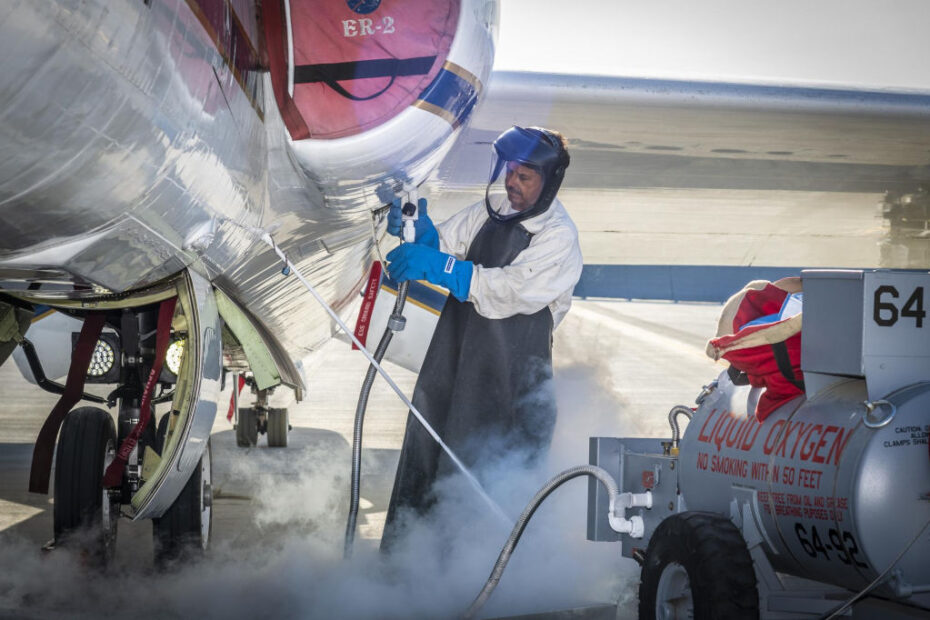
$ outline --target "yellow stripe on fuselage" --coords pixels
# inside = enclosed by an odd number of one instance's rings
[[[437,316],[440,316],[441,311],[408,296],[405,302],[410,303],[431,313]],[[397,291],[382,283],[381,289],[396,297],[397,295]],[[446,293],[445,289],[438,288],[430,284],[429,286],[442,293]],[[421,283],[426,285],[426,281],[418,281]]]
[[[56,312],[57,311],[53,309],[49,309],[44,312],[40,314],[35,316],[31,319],[31,323],[35,323],[43,319]]]

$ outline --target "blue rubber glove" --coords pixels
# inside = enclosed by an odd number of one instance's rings
[[[439,250],[439,237],[435,226],[427,214],[427,202],[426,198],[419,198],[418,203],[418,218],[415,222],[415,243],[429,246],[435,249]],[[401,206],[402,202],[400,198],[395,198],[389,211],[387,221],[387,233],[402,238],[403,223]]]
[[[390,276],[398,282],[410,280],[425,280],[448,289],[452,295],[462,302],[467,300],[473,272],[473,263],[469,261],[462,261],[425,245],[404,243],[387,254],[386,258],[390,262],[388,269]]]

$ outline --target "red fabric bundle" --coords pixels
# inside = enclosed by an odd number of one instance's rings
[[[746,373],[751,386],[766,388],[759,400],[755,414],[760,421],[783,404],[803,393],[803,375],[800,368],[801,348],[801,327],[802,317],[800,313],[782,318],[779,314],[788,296],[801,290],[800,278],[787,278],[773,283],[762,281],[751,282],[725,304],[718,326],[717,337],[708,342],[707,354],[714,359],[726,358],[736,369]],[[748,325],[757,319],[763,321]]]

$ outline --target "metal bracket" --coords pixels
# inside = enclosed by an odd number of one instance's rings
[[[64,393],[64,386],[54,381],[48,379],[44,372],[34,346],[28,339],[23,338],[20,343],[34,377],[38,386],[44,390],[54,394],[60,395]],[[101,404],[106,404],[110,407],[114,406],[105,398],[83,392],[82,399]]]

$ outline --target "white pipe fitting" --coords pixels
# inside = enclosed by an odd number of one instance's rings
[[[651,491],[648,490],[642,493],[623,493],[618,496],[618,500],[623,508],[644,507],[650,510],[653,504]]]
[[[644,523],[641,516],[635,515],[628,519],[625,516],[625,509],[635,507],[644,507],[648,509],[652,508],[652,495],[650,491],[642,493],[622,493],[611,499],[608,509],[608,521],[611,528],[618,533],[627,534],[634,538],[642,538],[644,534]]]

